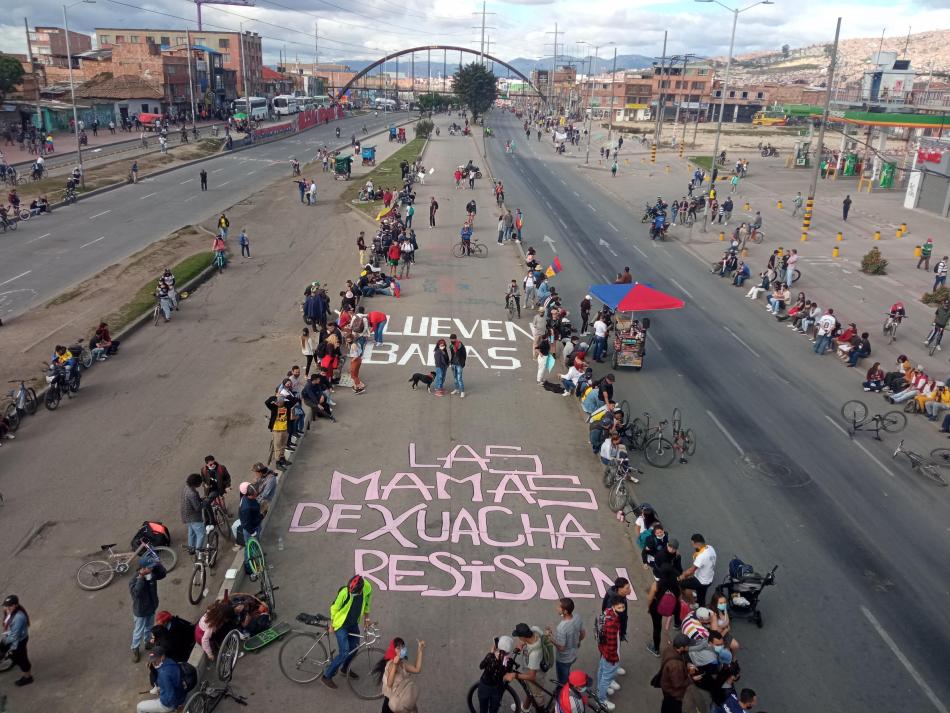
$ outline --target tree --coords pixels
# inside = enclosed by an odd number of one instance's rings
[[[20,84],[25,73],[22,65],[18,59],[8,55],[0,55],[0,102],[15,87]]]
[[[782,53],[783,57],[788,58],[790,54],[790,47],[788,44],[784,44],[781,48]]]
[[[471,110],[474,119],[489,109],[497,96],[497,77],[483,66],[474,62],[459,68],[453,77],[454,90],[460,101]]]
[[[449,99],[436,92],[419,95],[417,102],[419,108],[424,111],[430,111],[439,108],[441,108],[448,104]]]

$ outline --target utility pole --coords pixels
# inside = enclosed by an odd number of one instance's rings
[[[497,13],[491,12],[492,13],[486,12],[486,2],[483,0],[481,12],[475,12],[474,15],[481,15],[481,21],[480,28],[476,27],[473,29],[480,29],[480,49],[479,58],[480,64],[484,65],[485,45],[485,33],[486,29],[497,29],[490,26],[486,26],[486,15],[494,15]]]
[[[559,33],[557,23],[555,23],[555,30],[552,32],[548,32],[544,34],[553,34],[554,38],[552,62],[552,67],[548,82],[548,101],[549,105],[553,110],[554,98],[554,77],[556,70],[558,54],[558,45],[557,41]]]
[[[586,103],[587,107],[587,142],[585,164],[589,164],[590,151],[592,128],[592,75],[592,62],[593,58],[589,49],[587,80],[587,99]],[[595,48],[599,51],[599,46]]]
[[[666,60],[667,38],[668,32],[664,30],[664,36],[663,51],[661,61],[660,81],[658,87],[659,91],[657,99],[657,116],[654,143],[658,148],[660,139],[662,122],[663,106],[665,96],[663,84],[664,80],[664,69]]]
[[[615,88],[616,63],[617,57],[617,48],[615,45],[614,50],[613,65],[611,75],[611,84],[610,105],[608,121],[608,135],[607,140],[609,145],[611,144],[612,128],[612,124],[614,119],[613,106],[614,108]]]
[[[189,87],[189,92],[193,129],[195,125],[195,119],[196,109],[193,86],[194,87],[192,72],[192,64],[193,54],[190,36],[190,30],[186,30],[186,48],[187,64]]]
[[[826,85],[826,93],[822,117],[817,140],[813,170],[803,217],[801,240],[806,242],[811,221],[815,195],[820,174],[820,170],[825,128],[828,121],[832,87],[836,68],[837,56],[841,25],[841,18],[838,17],[832,55],[829,64]]]
[[[248,85],[246,63],[246,54],[245,49],[243,23],[239,23],[240,35],[241,64],[242,68],[244,94],[246,101],[248,122],[250,121],[251,115],[251,104],[248,92]]]
[[[72,58],[70,44],[70,39],[67,15],[67,6],[63,4],[63,17],[66,40],[67,59],[69,74],[69,80],[74,127],[74,133],[76,141],[78,162],[80,170],[80,180],[81,186],[85,191],[85,175],[83,163],[82,148],[79,138],[79,122],[76,103],[72,66]],[[80,0],[82,3],[86,0]]]
[[[38,129],[42,129],[43,124],[40,103],[41,99],[39,83],[33,58],[27,17],[24,17],[24,24],[26,33],[27,45],[27,55],[36,92],[36,116],[37,114],[36,124]],[[931,63],[931,79],[932,77],[932,69],[933,63]]]

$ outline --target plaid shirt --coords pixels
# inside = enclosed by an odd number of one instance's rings
[[[602,641],[598,644],[598,648],[601,655],[607,662],[613,664],[619,662],[619,644],[620,620],[618,615],[612,607],[609,607],[603,611],[605,616],[603,630]]]

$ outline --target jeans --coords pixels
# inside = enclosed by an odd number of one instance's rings
[[[499,713],[504,688],[490,686],[486,684],[479,682],[477,692],[479,707],[479,713]]]
[[[432,387],[436,390],[439,390],[443,388],[446,373],[445,369],[440,367],[436,367],[435,371],[436,373],[434,382]]]
[[[204,522],[186,522],[188,531],[187,536],[187,546],[190,551],[204,547],[205,541],[205,527]]]
[[[737,274],[733,281],[737,286],[742,287],[744,282],[748,279],[748,276],[746,275]]]
[[[242,257],[250,257],[250,251],[249,244],[241,244],[241,251]]]
[[[902,403],[909,400],[914,397],[919,393],[917,389],[911,388],[905,390],[898,394],[891,397],[891,400],[895,403]]]
[[[576,387],[576,386],[572,380],[564,378],[561,382],[562,386],[567,393],[573,393]]]
[[[388,321],[388,320],[382,322],[375,327],[374,332],[374,342],[377,344],[383,344],[383,335],[385,327]]]
[[[459,365],[453,364],[451,366],[456,389],[460,392],[464,392],[463,367]]]
[[[556,677],[559,684],[564,685],[568,683],[568,678],[572,667],[575,661],[563,663],[565,662],[555,661],[556,669]]]
[[[592,358],[599,361],[603,357],[606,352],[607,346],[605,337],[595,336],[593,340],[593,353]]]
[[[334,633],[337,641],[338,653],[336,657],[332,660],[323,674],[325,678],[332,679],[348,658],[351,648],[355,648],[358,643],[357,636],[360,634],[359,625],[353,624],[337,629]]]
[[[935,278],[933,287],[931,291],[936,291],[937,288],[945,285],[946,281],[946,275],[942,275]]]
[[[950,409],[950,404],[941,403],[936,401],[929,401],[925,403],[925,411],[929,418],[933,421],[937,420],[940,412],[947,409]]]
[[[531,286],[532,287],[526,287],[525,292],[525,305],[526,309],[532,309],[536,306],[537,302],[537,293],[535,287]]]
[[[151,628],[154,626],[154,612],[146,616],[135,616],[133,613],[133,628],[131,646],[132,649],[136,649],[148,640]]]
[[[602,655],[598,664],[597,677],[597,695],[600,701],[607,702],[607,693],[610,683],[612,683],[619,665],[619,661],[615,663],[609,663]]]
[[[829,349],[831,345],[831,337],[828,335],[822,335],[817,338],[813,351],[819,355],[823,355],[827,349]]]
[[[855,366],[859,359],[863,358],[869,355],[869,352],[855,348],[851,350],[848,361],[850,366]]]

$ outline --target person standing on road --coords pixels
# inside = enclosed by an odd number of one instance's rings
[[[206,170],[203,167],[199,174],[200,178],[200,191],[207,191],[208,189],[207,179],[208,175]]]
[[[609,602],[609,606],[603,611],[603,626],[599,634],[598,649],[600,656],[597,674],[597,695],[602,704],[611,712],[616,705],[607,698],[621,688],[614,680],[619,667],[620,635],[620,613],[626,611],[626,599],[620,595],[613,595]]]
[[[589,320],[592,304],[590,295],[585,295],[584,299],[580,303],[580,314],[582,323],[580,330],[580,334],[584,335],[588,334]]]
[[[228,236],[228,231],[230,223],[228,219],[224,213],[222,213],[219,218],[217,223],[218,233],[220,237],[226,240]]]
[[[466,362],[467,353],[464,344],[458,339],[456,334],[452,333],[450,337],[451,346],[450,351],[450,364],[452,368],[453,376],[455,387],[450,394],[459,394],[461,399],[465,397],[465,391],[463,377],[463,372]]]
[[[5,655],[8,651],[12,664],[20,668],[22,676],[13,683],[20,687],[33,683],[32,667],[28,657],[28,648],[30,619],[25,609],[21,606],[17,595],[11,594],[6,597],[3,602],[3,631],[0,640],[0,651]]]
[[[415,665],[408,662],[408,651],[405,641],[399,637],[395,637],[389,644],[382,660],[375,665],[372,672],[376,680],[381,680],[384,699],[382,711],[386,713],[418,713],[417,701],[419,694],[417,684],[408,674],[421,674],[425,641],[418,640]]]
[[[600,314],[593,324],[594,335],[592,359],[597,362],[603,363],[607,348],[607,340],[608,326]]]
[[[239,236],[239,245],[240,243],[242,257],[250,259],[251,257],[250,250],[250,246],[248,237],[246,233],[246,228],[242,228],[241,232]]]
[[[561,598],[555,606],[560,620],[554,632],[548,626],[546,633],[549,639],[553,641],[556,650],[555,659],[556,678],[559,684],[563,686],[568,682],[572,667],[576,660],[579,646],[587,634],[580,616],[574,614],[575,604],[571,598]]]
[[[285,398],[276,393],[265,401],[265,405],[270,411],[268,428],[272,433],[272,439],[274,454],[278,468],[284,468],[287,464],[284,454],[288,442],[289,410]]]
[[[793,207],[794,205],[792,216],[793,217],[797,216],[798,213],[802,207],[803,202],[803,198],[800,190],[793,199]]]
[[[468,172],[468,179],[469,189],[474,189],[474,186],[476,178],[476,172],[474,168],[470,168]]]
[[[360,381],[359,373],[363,358],[364,348],[359,340],[351,332],[346,338],[346,343],[348,350],[347,355],[350,361],[350,375],[353,382],[352,388],[356,394],[360,394],[364,392],[366,387],[364,383]]]
[[[514,681],[515,675],[513,671],[515,663],[514,655],[515,647],[513,638],[508,636],[497,637],[494,647],[480,662],[479,667],[482,672],[478,683],[477,694],[479,709],[478,713],[499,713],[506,682]]]
[[[406,229],[410,229],[412,225],[412,221],[415,211],[414,205],[410,204],[407,206],[405,220],[405,225]]]
[[[921,247],[921,252],[920,257],[916,266],[916,269],[920,269],[923,263],[925,270],[929,270],[929,264],[933,249],[933,242],[932,238],[928,238],[925,243]]]
[[[315,180],[310,179],[308,189],[308,205],[316,205],[317,201],[317,185]]]
[[[834,315],[834,310],[829,308],[823,316],[817,320],[817,325],[816,342],[813,351],[821,357],[831,345],[833,333],[837,324],[837,320]]]
[[[187,529],[187,551],[194,556],[196,550],[204,547],[205,541],[204,516],[204,504],[197,488],[202,484],[202,476],[196,472],[188,475],[180,497],[180,512],[181,518]]]
[[[257,491],[254,485],[245,481],[240,484],[239,491],[241,497],[238,514],[241,528],[243,532],[243,538],[245,543],[252,537],[258,537],[263,519],[260,504],[257,500]],[[252,575],[246,549],[245,547],[244,564],[244,570],[247,575]],[[280,455],[283,459],[283,451],[281,450]]]
[[[116,128],[114,120],[110,120],[108,126],[109,130],[112,135],[115,135],[116,131]]]
[[[137,184],[138,180],[138,166],[137,161],[133,161],[131,166],[130,173],[132,180],[132,184]]]
[[[336,636],[338,653],[326,668],[320,680],[326,686],[332,689],[338,688],[333,678],[348,658],[351,650],[359,643],[360,630],[359,621],[368,626],[370,621],[369,617],[371,608],[372,586],[369,581],[356,573],[346,585],[340,588],[334,601],[330,607],[330,626],[327,632]]]
[[[139,561],[139,568],[135,576],[129,581],[129,589],[132,602],[132,610],[133,628],[131,644],[131,654],[133,662],[137,663],[141,659],[140,646],[146,642],[154,625],[154,619],[159,603],[157,583],[166,576],[166,569],[161,563],[150,557],[141,557]]]
[[[374,342],[375,347],[383,345],[383,335],[388,318],[385,313],[378,311],[372,311],[367,316],[370,328],[373,332]]]
[[[524,218],[522,210],[518,208],[515,213],[514,220],[515,238],[518,242],[522,242],[522,233],[524,225]]]
[[[522,663],[519,671],[514,674],[513,678],[524,682],[527,692],[527,697],[522,701],[521,708],[522,713],[533,710],[532,703],[532,698],[539,703],[542,693],[539,685],[542,661],[544,654],[542,637],[543,633],[539,628],[523,623],[519,623],[512,632],[511,636],[517,639],[520,645],[519,653],[522,658]]]
[[[430,199],[429,212],[429,224],[430,228],[435,227],[436,225],[436,214],[440,206],[433,195]]]
[[[670,646],[663,650],[659,675],[660,679],[660,688],[663,694],[661,713],[683,713],[683,702],[687,689],[694,682],[688,670],[686,657],[691,643],[689,637],[681,633],[677,633],[674,637]]]
[[[948,268],[950,268],[950,257],[944,255],[941,260],[934,269],[935,276],[932,292],[936,291],[938,287],[945,286],[948,272]]]
[[[512,300],[517,308],[517,315],[520,320],[521,316],[521,301],[520,292],[516,280],[513,279],[510,284],[505,298],[506,302],[506,309],[509,305]]]
[[[695,601],[701,607],[705,607],[707,590],[714,580],[717,555],[713,547],[706,544],[703,535],[696,533],[691,536],[691,541],[694,551],[693,564],[678,577],[682,589],[691,591],[695,593]]]
[[[434,362],[436,374],[433,386],[433,393],[437,396],[444,396],[444,389],[443,387],[447,370],[450,364],[451,360],[446,343],[444,339],[439,339],[434,349]]]
[[[300,179],[294,181],[298,188],[300,200],[302,204],[308,201],[306,200],[308,186],[307,185],[307,180],[301,177]]]
[[[610,171],[611,170],[612,177],[616,177],[618,169],[618,164],[616,160],[615,159],[612,163]]]
[[[842,211],[843,221],[847,221],[852,202],[850,195],[846,195],[846,197],[843,201],[842,206]]]

